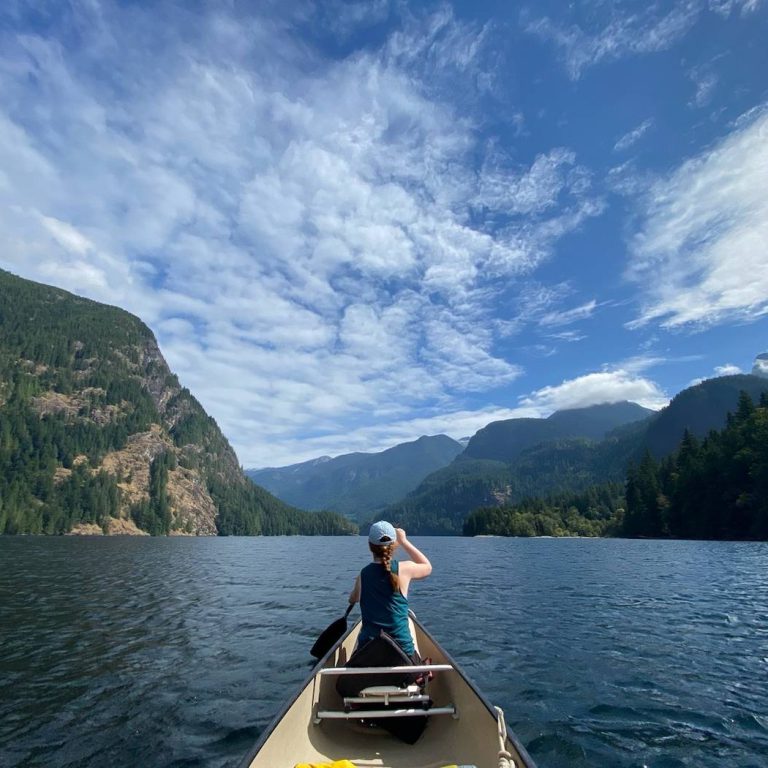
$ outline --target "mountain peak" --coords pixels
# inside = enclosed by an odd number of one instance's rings
[[[641,418],[645,415],[649,415],[652,411],[631,401],[624,400],[622,401],[609,401],[582,406],[576,406],[560,409],[554,412],[547,418],[551,419],[559,414],[579,412],[586,414],[594,414],[601,411],[606,412],[610,412],[637,413],[642,414],[637,418]]]
[[[365,518],[368,514],[397,500],[416,487],[424,477],[451,462],[462,451],[462,446],[450,437],[441,435],[423,435],[413,441],[402,443],[379,452],[343,454],[332,458],[316,459],[294,465],[260,470],[246,470],[247,475],[287,503],[310,509],[330,509],[351,516]]]
[[[487,459],[506,462],[513,461],[523,450],[545,442],[573,438],[597,440],[603,439],[607,433],[621,426],[647,418],[654,412],[627,400],[615,403],[605,403],[557,411],[546,418],[519,418],[493,422],[477,432],[471,439],[463,455],[463,459]]]

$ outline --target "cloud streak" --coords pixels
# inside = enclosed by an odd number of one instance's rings
[[[761,5],[760,0],[730,0],[710,2],[703,0],[686,0],[678,3],[667,4],[667,9],[663,9],[663,4],[639,2],[617,5],[606,14],[596,14],[589,8],[585,14],[580,7],[570,13],[579,19],[570,24],[548,16],[538,17],[529,11],[523,14],[522,24],[525,31],[555,46],[570,79],[577,80],[590,68],[601,63],[669,49],[683,38],[704,14],[711,10],[725,18],[737,13],[743,17],[755,12]]]
[[[642,137],[653,125],[653,120],[649,117],[634,129],[628,132],[619,138],[614,146],[614,152],[622,152],[627,150],[639,141]]]
[[[655,321],[666,327],[705,327],[728,320],[753,321],[768,314],[768,198],[764,192],[768,184],[768,110],[764,106],[745,114],[736,124],[731,134],[709,150],[686,162],[668,177],[656,182],[646,200],[643,227],[632,243],[632,260],[628,273],[628,278],[644,287],[645,303],[639,315],[629,326],[636,328]]]
[[[699,3],[686,2],[675,6],[667,13],[659,13],[656,6],[646,6],[638,4],[637,12],[614,11],[608,23],[593,29],[585,29],[578,23],[565,25],[548,17],[525,20],[524,27],[527,32],[553,44],[557,48],[570,79],[578,80],[587,69],[603,61],[615,60],[631,55],[645,54],[669,48],[682,37],[694,25],[699,13]]]

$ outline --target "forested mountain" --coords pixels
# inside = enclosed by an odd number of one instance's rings
[[[674,397],[670,404],[650,421],[644,444],[657,459],[676,450],[685,429],[698,438],[704,438],[709,431],[721,429],[725,424],[726,414],[736,409],[741,392],[745,392],[755,401],[759,401],[761,395],[768,390],[768,378],[752,375],[735,375],[709,379],[684,390]]]
[[[215,534],[330,533],[351,531],[348,523],[335,515],[315,515],[293,509],[244,477],[235,455],[216,424],[170,371],[149,328],[129,313],[0,271],[0,533],[128,532]]]
[[[710,430],[724,427],[728,411],[735,409],[742,389],[755,399],[768,390],[768,379],[750,375],[738,375],[707,380],[680,393],[665,409],[643,420],[626,424],[610,432],[602,441],[579,439],[545,441],[534,447],[519,451],[521,433],[530,436],[530,424],[516,425],[511,430],[515,447],[507,452],[515,457],[509,461],[468,460],[466,452],[448,467],[427,477],[417,489],[385,511],[384,515],[415,533],[430,534],[456,534],[461,532],[465,520],[472,511],[482,507],[514,505],[528,498],[582,492],[595,484],[624,481],[629,463],[640,461],[646,448],[657,456],[668,454],[676,449],[686,429],[697,438],[703,438]],[[504,455],[505,449],[497,445],[493,449],[496,455]],[[494,442],[483,438],[487,446]]]
[[[460,535],[469,514],[477,508],[512,505],[527,499],[582,492],[597,484],[623,481],[629,460],[640,455],[642,431],[627,430],[597,443],[583,439],[560,440],[525,450],[509,463],[475,460],[457,462],[425,479],[418,489],[385,511],[384,516],[417,533],[436,535]]]
[[[493,423],[477,433],[476,451],[513,456],[509,461],[470,458],[466,451],[447,467],[427,477],[418,488],[383,512],[387,517],[400,522],[407,529],[424,534],[461,535],[465,519],[471,511],[484,506],[499,506],[553,493],[581,491],[596,483],[622,480],[629,460],[640,453],[648,410],[630,403],[618,403],[614,409],[606,405],[554,413],[549,419],[517,419]],[[519,448],[537,436],[557,434],[570,434],[578,429],[592,435],[606,436],[596,442],[585,437],[545,439],[531,447]],[[505,450],[501,439],[505,433],[512,437],[513,447]],[[617,423],[622,424],[606,434],[606,429]],[[639,414],[641,421],[631,420]]]
[[[538,535],[627,536],[632,537],[758,540],[768,540],[768,393],[763,392],[757,406],[746,392],[741,393],[734,413],[728,415],[724,429],[711,431],[702,442],[687,430],[676,450],[658,462],[647,449],[641,460],[630,465],[626,482],[594,486],[579,494],[560,494],[541,499],[527,499],[516,504],[481,508],[471,513],[464,526],[465,535],[531,536]]]
[[[740,396],[734,413],[728,417],[726,427],[721,431],[711,431],[702,442],[686,430],[677,452],[657,462],[648,451],[639,464],[630,468],[626,486],[626,510],[621,533],[630,536],[713,539],[768,539],[768,393],[763,392],[757,406],[745,390]]]
[[[621,482],[593,486],[580,493],[551,494],[545,498],[526,499],[518,504],[481,508],[471,513],[464,524],[463,531],[465,536],[486,535],[509,536],[608,536],[619,534],[625,506],[625,484]]]
[[[333,458],[325,457],[287,467],[245,471],[248,476],[286,502],[310,510],[326,509],[338,512],[362,521],[370,514],[401,498],[419,484],[424,477],[450,463],[463,449],[460,443],[444,435],[421,437],[414,441],[398,445],[378,453],[350,453]]]
[[[543,443],[571,438],[602,439],[610,431],[626,424],[647,418],[655,412],[630,402],[596,404],[588,407],[558,411],[547,418],[528,418],[512,419],[493,422],[477,432],[470,440],[461,459],[479,459],[511,462],[524,450]]]

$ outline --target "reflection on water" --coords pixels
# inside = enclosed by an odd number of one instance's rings
[[[368,556],[364,538],[151,539],[145,538],[19,538],[0,539],[0,766],[222,766],[236,764],[287,697],[308,673],[308,650],[320,629],[342,614],[354,575]],[[768,745],[768,544],[751,543],[423,538],[415,540],[433,560],[434,576],[412,588],[411,603],[419,617],[493,702],[505,708],[508,722],[542,768],[609,766],[765,768]]]

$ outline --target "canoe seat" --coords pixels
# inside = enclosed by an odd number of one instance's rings
[[[385,697],[394,695],[411,696],[420,695],[422,691],[421,685],[412,684],[404,687],[383,685],[366,687],[360,691],[360,697],[369,697],[373,698],[378,697]]]
[[[363,689],[385,686],[392,687],[406,687],[416,682],[419,673],[413,672],[414,662],[388,634],[381,632],[380,636],[373,638],[355,650],[345,667],[358,673],[353,675],[341,675],[336,682],[336,690],[342,698],[358,697]],[[399,668],[403,671],[396,673],[388,672],[384,674],[368,671],[374,668]]]
[[[416,704],[422,704],[430,701],[430,698],[419,685],[409,685],[405,687],[395,686],[373,686],[362,689],[358,696],[344,697],[343,702],[345,711],[351,711],[353,705],[379,703],[387,707],[391,703],[405,704],[409,703]]]
[[[315,725],[327,719],[357,720],[380,726],[407,743],[414,744],[423,731],[428,717],[448,714],[457,718],[455,705],[434,707],[426,685],[434,672],[453,670],[450,664],[415,664],[390,637],[383,633],[381,637],[375,638],[353,653],[345,667],[321,669],[320,676],[337,676],[335,689],[341,698],[342,706],[341,710],[317,709],[314,718]]]

